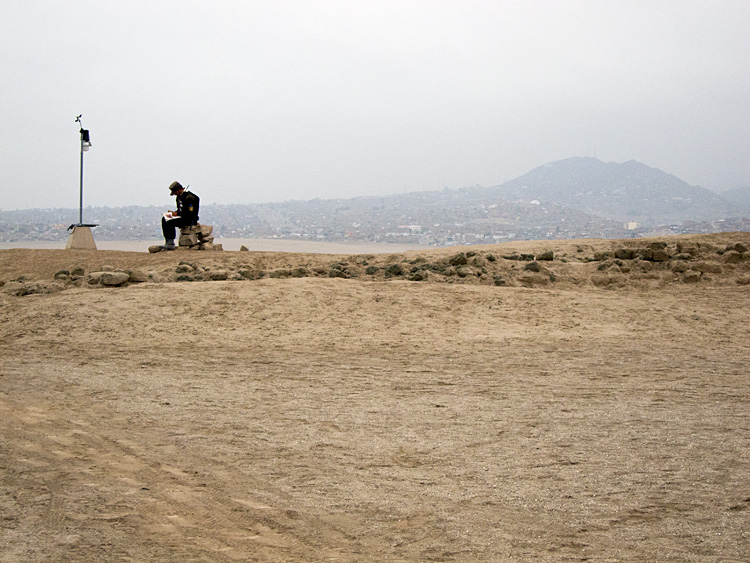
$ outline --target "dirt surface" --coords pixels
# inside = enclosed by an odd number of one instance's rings
[[[644,241],[563,241],[449,249],[384,256],[342,256],[270,253],[148,253],[18,250],[0,250],[0,562],[147,561],[746,561],[750,558],[750,269],[748,232]],[[101,273],[128,273],[116,288]],[[668,253],[667,259],[643,253],[651,245]],[[551,249],[553,260],[539,259]]]

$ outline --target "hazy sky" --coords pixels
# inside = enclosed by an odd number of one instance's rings
[[[84,157],[84,206],[171,205],[167,187],[174,179],[190,185],[205,203],[245,203],[386,194],[503,183],[541,164],[573,156],[594,156],[605,161],[637,160],[716,191],[750,183],[750,1],[742,0],[373,1],[325,1],[1,0],[0,5],[0,140],[0,208],[78,207],[80,147],[76,115],[81,114],[94,146]]]

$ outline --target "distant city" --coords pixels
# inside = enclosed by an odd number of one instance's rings
[[[573,158],[545,165],[503,185],[491,188],[478,187],[345,199],[297,201],[246,205],[201,205],[200,223],[213,225],[216,238],[270,238],[334,242],[343,241],[404,243],[435,246],[489,244],[522,240],[600,238],[612,239],[674,234],[750,231],[750,190],[735,190],[730,201],[700,187],[691,186],[666,173],[632,161],[624,164],[606,163],[590,158]],[[90,207],[83,209],[84,223],[96,224],[95,238],[106,242],[161,239],[160,220],[164,209],[154,206]],[[67,227],[78,222],[79,209],[31,209],[0,212],[0,243],[25,241],[65,241],[68,235]]]

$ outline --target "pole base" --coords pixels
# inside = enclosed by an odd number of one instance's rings
[[[98,250],[97,249],[90,226],[72,226],[72,231],[69,237],[66,245],[66,249]]]

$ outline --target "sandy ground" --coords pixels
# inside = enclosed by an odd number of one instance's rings
[[[474,282],[436,283],[361,277],[347,279],[316,276],[171,284],[163,272],[179,264],[178,252],[159,254],[25,250],[0,252],[0,281],[51,279],[57,269],[75,264],[140,268],[159,273],[153,281],[112,288],[68,285],[60,291],[22,295],[0,290],[0,562],[243,561],[747,561],[750,557],[750,285],[745,284],[749,262],[736,264],[689,284],[669,272],[620,272],[605,284],[597,262],[550,262],[556,282],[527,284],[501,259],[508,285]],[[269,267],[314,266],[345,258],[221,252],[205,260],[228,269],[251,260]],[[558,256],[612,246],[614,242],[556,242]],[[749,233],[704,239],[705,244],[750,243]],[[424,259],[432,261],[466,249],[446,249]],[[517,250],[543,249],[544,243],[528,243]]]
[[[279,239],[261,239],[217,238],[215,242],[222,245],[225,251],[239,251],[242,245],[251,251],[336,254],[369,253],[377,254],[384,253],[394,253],[427,248],[419,245],[409,244],[386,243],[348,242],[331,242]],[[147,252],[149,246],[164,244],[164,239],[155,239],[136,241],[95,241],[98,250],[110,251]],[[0,242],[0,250],[17,248],[36,249],[65,249],[67,241],[18,241],[16,242]]]

